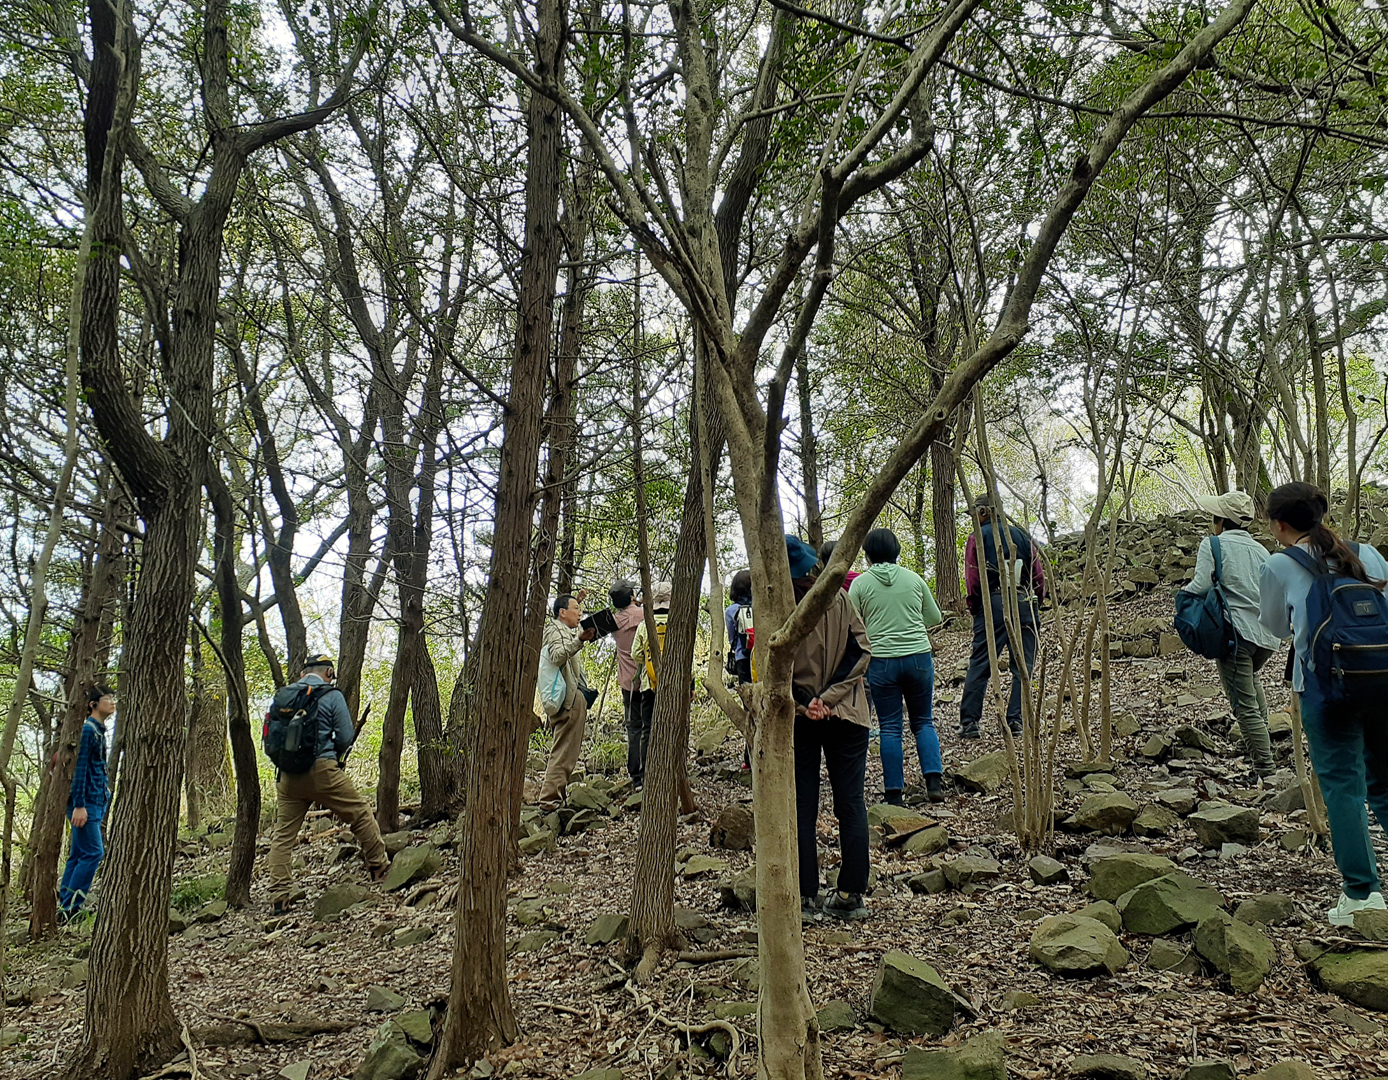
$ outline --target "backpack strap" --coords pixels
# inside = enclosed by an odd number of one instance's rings
[[[1292,545],[1282,549],[1280,553],[1287,556],[1314,576],[1318,576],[1328,572],[1329,568],[1322,561],[1298,546]]]
[[[1210,537],[1211,543],[1211,550],[1214,563],[1214,567],[1212,575],[1212,583],[1216,585],[1222,584],[1222,567],[1221,544],[1220,539],[1216,534]]]

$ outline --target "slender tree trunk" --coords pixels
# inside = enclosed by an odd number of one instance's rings
[[[191,831],[200,828],[202,815],[202,793],[197,782],[201,744],[199,736],[200,728],[207,723],[207,707],[202,654],[202,643],[197,627],[197,615],[195,611],[190,621],[189,648],[191,675],[191,698],[188,711],[188,726],[185,767],[185,802],[187,825]]]
[[[412,715],[416,739],[421,798],[419,822],[432,822],[448,815],[453,785],[453,760],[446,747],[443,734],[442,710],[436,669],[429,651],[426,631],[420,629],[414,658],[416,667],[411,691]]]
[[[955,471],[952,448],[947,434],[930,445],[931,503],[934,538],[934,571],[937,601],[942,610],[960,613],[964,612],[964,597],[962,592],[957,540],[958,534],[955,493]]]
[[[798,397],[800,429],[799,442],[808,542],[817,550],[823,545],[824,539],[819,490],[817,436],[815,432],[808,361],[803,351],[796,364],[796,377]]]
[[[400,828],[399,809],[400,762],[403,747],[405,714],[416,669],[419,638],[402,624],[397,629],[397,642],[386,709],[381,725],[381,743],[378,760],[378,777],[375,815],[382,832],[393,832]]]
[[[545,379],[549,370],[556,286],[562,247],[558,217],[563,148],[561,115],[554,101],[533,93],[529,99],[525,238],[517,317],[517,334],[499,466],[489,584],[477,641],[478,663],[467,793],[448,1013],[428,1075],[435,1080],[517,1038],[518,1029],[507,986],[505,968],[506,879],[511,829],[511,799],[521,717],[529,715],[539,656],[522,655],[526,619],[540,620],[542,612],[525,612],[537,469],[542,436]],[[538,0],[533,41],[538,76],[557,79],[563,62],[565,13],[562,0]]]

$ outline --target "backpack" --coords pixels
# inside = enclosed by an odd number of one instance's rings
[[[280,772],[293,775],[307,773],[312,769],[317,758],[319,728],[317,716],[319,704],[329,692],[337,691],[338,687],[322,684],[288,685],[277,690],[265,718],[262,734],[262,744],[266,754]]]
[[[1175,628],[1183,644],[1197,655],[1214,660],[1228,659],[1237,650],[1237,638],[1228,610],[1227,601],[1223,592],[1221,548],[1219,536],[1211,536],[1210,543],[1214,564],[1210,589],[1203,595],[1184,590],[1177,591],[1176,598]]]
[[[1351,577],[1298,547],[1287,547],[1282,552],[1314,575],[1306,601],[1308,652],[1303,658],[1303,673],[1308,685],[1313,683],[1319,699],[1330,704],[1366,700],[1368,695],[1388,692],[1388,599],[1378,587]],[[1357,554],[1359,545],[1350,544]]]
[[[648,645],[646,663],[646,670],[649,686],[653,690],[657,685],[657,679],[655,663],[655,655]],[[656,621],[656,642],[659,648],[659,654],[663,659],[665,648],[666,622]]]
[[[563,709],[567,696],[567,687],[562,668],[557,666],[550,660],[547,649],[541,648],[537,680],[537,695],[541,709],[546,717],[553,717]]]

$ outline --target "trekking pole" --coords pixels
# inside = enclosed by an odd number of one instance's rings
[[[345,768],[349,754],[367,723],[373,705],[369,701],[366,706],[354,724],[354,736],[352,746],[347,747],[339,756],[339,768]]]

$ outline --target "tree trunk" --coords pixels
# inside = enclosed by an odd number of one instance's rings
[[[796,372],[800,424],[799,443],[806,518],[807,540],[817,552],[824,542],[822,515],[819,494],[817,451],[817,437],[815,433],[808,362],[803,351],[797,361]]]
[[[191,675],[191,698],[188,711],[188,730],[186,739],[185,782],[185,800],[187,827],[191,830],[197,830],[201,826],[202,810],[202,793],[196,781],[199,770],[199,756],[202,742],[199,738],[200,728],[206,725],[207,704],[201,641],[197,627],[197,612],[190,621],[189,648]]]
[[[955,493],[955,471],[952,448],[947,435],[934,442],[930,447],[933,527],[934,534],[935,590],[938,603],[942,610],[961,613],[965,610],[958,553]]]
[[[414,657],[416,667],[411,689],[412,715],[416,740],[421,797],[419,822],[432,822],[448,815],[452,796],[453,759],[444,740],[441,702],[436,669],[429,651],[426,632],[420,629]]]
[[[397,628],[397,643],[386,710],[381,725],[381,744],[378,759],[378,775],[375,816],[382,832],[393,832],[400,828],[399,809],[400,763],[404,740],[404,721],[412,684],[416,671],[416,660],[419,638],[402,624]]]
[[[641,956],[637,979],[649,977],[662,951],[678,945],[679,936],[674,924],[674,876],[677,827],[676,809],[687,761],[693,657],[702,597],[702,583],[707,557],[702,470],[697,461],[699,401],[691,400],[689,408],[690,444],[696,451],[686,488],[680,531],[676,545],[670,612],[660,662],[648,753],[633,881],[628,952],[631,957]],[[721,424],[714,418],[710,424],[711,472],[715,475],[722,442]],[[701,379],[695,397],[703,394]],[[717,418],[716,409],[708,409],[710,416]]]
[[[541,620],[543,612],[525,612],[537,468],[542,437],[545,380],[549,371],[556,286],[562,247],[558,219],[558,194],[562,183],[563,135],[559,109],[553,101],[532,92],[527,106],[528,130],[525,237],[517,316],[517,334],[500,456],[488,592],[480,621],[469,768],[448,1013],[428,1075],[436,1080],[518,1036],[505,973],[506,876],[510,839],[513,772],[524,750],[517,741],[520,717],[529,715],[539,656],[522,652],[527,620]],[[559,77],[563,56],[564,0],[538,0],[533,41],[537,74],[542,78]]]

